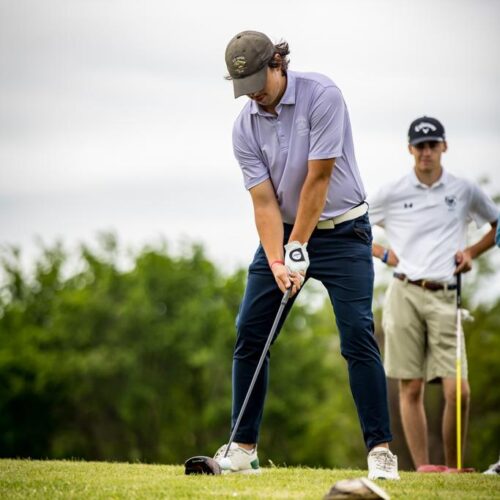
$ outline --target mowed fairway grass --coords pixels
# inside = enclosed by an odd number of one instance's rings
[[[355,470],[332,470],[290,467],[264,468],[261,476],[185,476],[183,466],[71,461],[4,460],[0,460],[0,499],[46,498],[147,499],[154,498],[177,499],[321,499],[334,482],[342,479],[362,477],[367,471]],[[429,498],[456,499],[485,499],[500,498],[500,477],[478,474],[420,474],[402,471],[400,482],[377,481],[394,499],[425,499]]]

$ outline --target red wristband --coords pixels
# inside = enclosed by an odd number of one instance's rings
[[[282,260],[274,260],[274,262],[273,260],[269,266],[271,270],[273,266],[278,263],[282,265],[284,265],[284,261]]]

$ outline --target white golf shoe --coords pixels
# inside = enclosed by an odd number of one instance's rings
[[[373,480],[382,479],[395,480],[399,480],[397,457],[389,449],[382,447],[375,447],[368,453],[368,479]]]
[[[247,450],[240,447],[236,443],[232,443],[226,458],[224,455],[228,445],[221,446],[214,456],[214,458],[219,464],[222,470],[222,474],[232,473],[249,474],[258,474],[261,472],[256,447],[252,450]]]
[[[490,465],[490,466],[487,470],[483,472],[483,474],[490,475],[500,475],[500,457],[499,460],[495,463]]]

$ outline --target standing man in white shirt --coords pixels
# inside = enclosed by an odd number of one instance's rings
[[[237,336],[233,359],[233,398],[232,423],[234,427],[285,290],[292,285],[294,297],[288,303],[280,322],[281,326],[303,282],[312,277],[322,282],[328,291],[339,328],[342,354],[347,361],[351,390],[357,409],[367,451],[370,478],[398,479],[397,459],[387,447],[391,437],[385,375],[379,350],[374,334],[372,308],[373,284],[372,238],[363,185],[356,161],[349,115],[341,90],[330,78],[317,73],[301,73],[288,70],[289,45],[285,42],[275,45],[264,33],[245,31],[234,36],[226,48],[225,59],[235,98],[246,95],[248,99],[233,127],[233,149],[242,172],[245,186],[251,196],[260,244],[249,268],[247,284],[237,320]],[[232,444],[224,461],[225,444],[215,456],[226,473],[258,473],[257,444],[267,388],[269,361],[268,353]]]
[[[385,369],[388,377],[399,379],[399,396],[401,417],[407,443],[416,469],[423,471],[440,471],[439,466],[433,467],[429,463],[427,424],[423,399],[425,382],[441,382],[445,401],[442,428],[446,467],[456,467],[456,382],[455,378],[456,338],[456,275],[470,270],[474,259],[493,246],[498,211],[492,200],[473,182],[453,176],[442,167],[441,158],[448,148],[444,127],[437,119],[424,116],[413,121],[409,130],[409,151],[414,160],[414,168],[402,178],[384,186],[375,196],[369,198],[369,214],[371,223],[384,227],[390,249],[374,243],[372,253],[387,264],[395,267],[394,277],[387,292],[383,313],[383,325],[385,337]],[[464,342],[462,342],[462,385],[463,444],[466,436],[470,389],[467,378],[467,367]],[[473,220],[479,227],[488,222],[491,226],[490,230],[475,244],[466,247],[466,231],[468,223]]]

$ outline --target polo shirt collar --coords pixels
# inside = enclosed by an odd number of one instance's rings
[[[427,189],[434,189],[442,185],[446,185],[448,181],[449,175],[443,167],[441,177],[433,184],[430,187],[420,181],[417,176],[414,169],[411,170],[410,175],[410,180],[412,184],[416,187],[421,187]]]
[[[296,77],[294,73],[288,70],[287,75],[287,86],[285,92],[282,97],[276,108],[279,114],[279,111],[283,105],[294,105],[296,101]],[[269,115],[264,111],[263,111],[255,101],[251,100],[250,103],[250,113],[252,114]]]
[[[250,113],[253,114],[260,114],[264,113],[259,107],[255,101],[251,100],[250,101]]]
[[[288,70],[287,75],[287,87],[284,94],[281,99],[279,105],[294,105],[296,101],[296,77],[294,73]]]

